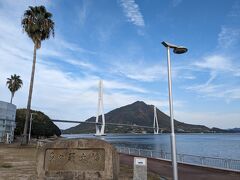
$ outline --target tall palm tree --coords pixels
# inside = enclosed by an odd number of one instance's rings
[[[21,23],[23,29],[32,40],[34,44],[33,62],[32,66],[32,70],[30,83],[28,99],[27,106],[26,117],[23,135],[22,144],[27,144],[28,142],[27,134],[29,121],[30,119],[30,112],[32,95],[33,89],[34,78],[36,59],[36,51],[41,47],[41,43],[42,41],[48,39],[52,34],[54,37],[54,23],[52,19],[52,14],[46,10],[47,9],[43,6],[34,6],[36,7],[29,6],[29,10],[28,8],[24,13],[24,15]]]
[[[21,77],[15,74],[13,76],[12,74],[10,78],[7,78],[6,86],[7,84],[9,91],[10,89],[11,94],[11,98],[10,102],[11,104],[15,93],[18,89],[20,89],[23,84],[22,80],[19,78]]]

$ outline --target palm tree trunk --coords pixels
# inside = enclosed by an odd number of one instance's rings
[[[37,47],[35,42],[34,47],[33,61],[32,68],[31,79],[30,83],[29,92],[27,105],[26,116],[25,122],[23,135],[22,144],[27,144],[28,142],[28,140],[27,135],[29,122],[30,118],[31,102],[33,89],[34,77],[35,71],[36,57],[36,53]]]
[[[10,102],[12,105],[13,96],[14,98],[14,93],[11,93],[11,98]]]

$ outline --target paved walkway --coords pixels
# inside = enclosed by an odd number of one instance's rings
[[[212,168],[209,168],[197,166],[187,165],[179,163],[178,164],[178,168],[179,180],[240,180],[240,172],[228,171],[224,170],[220,170]],[[167,179],[172,179],[172,169],[171,162],[149,158],[148,159],[147,163],[148,169],[148,171],[159,174]],[[120,154],[120,164],[125,164],[131,166],[133,166],[133,158],[134,156],[122,154]]]

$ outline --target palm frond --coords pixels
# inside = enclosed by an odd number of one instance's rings
[[[54,23],[52,19],[52,15],[49,11],[48,13],[46,9],[44,6],[34,6],[36,7],[29,6],[29,9],[25,11],[21,24],[23,29],[37,46],[37,48],[40,48],[41,44],[41,41],[50,38],[51,34],[54,38]]]
[[[7,85],[9,90],[13,93],[14,93],[19,89],[22,87],[23,83],[20,77],[21,76],[19,76],[15,74],[13,76],[12,74],[10,78],[7,78],[7,80],[6,85]]]

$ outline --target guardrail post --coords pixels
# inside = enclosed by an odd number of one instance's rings
[[[184,162],[184,154],[179,154],[180,160],[182,162]]]
[[[151,155],[151,159],[153,156],[153,155],[152,151],[150,151]]]
[[[162,159],[163,157],[163,151],[161,149],[160,155]]]
[[[138,149],[138,154],[140,157],[141,152],[140,154],[140,149]]]
[[[130,148],[128,148],[128,153],[130,156]]]
[[[226,168],[230,169],[229,168],[229,160],[227,159],[225,160],[226,166]]]
[[[201,165],[204,165],[204,158],[202,157],[200,157],[201,163]]]

